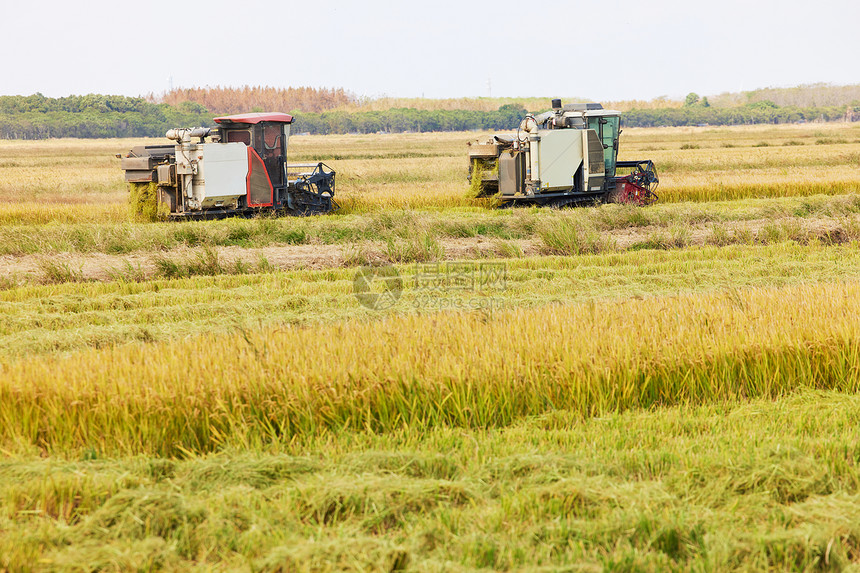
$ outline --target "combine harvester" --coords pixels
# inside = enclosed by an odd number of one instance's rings
[[[294,215],[309,215],[329,212],[334,208],[335,172],[324,163],[289,164],[286,149],[293,117],[283,113],[250,113],[215,118],[217,128],[170,129],[165,136],[176,144],[135,147],[121,159],[121,167],[133,191],[131,199],[141,213],[152,200],[153,217],[168,219],[214,218],[229,216],[251,216],[265,211]],[[656,201],[657,175],[651,160],[617,162],[620,112],[605,110],[597,103],[563,105],[556,98],[551,111],[536,116],[529,114],[523,119],[515,135],[494,134],[486,143],[471,142],[469,179],[478,197],[496,197],[501,206],[536,205],[556,207],[601,202],[614,202],[646,205]]]
[[[621,113],[605,109],[596,103],[562,105],[560,99],[553,99],[552,110],[536,116],[529,114],[522,121],[515,135],[495,134],[487,141],[470,143],[469,156],[470,162],[469,179],[477,197],[495,197],[503,207],[518,205],[537,205],[554,207],[601,202],[612,202],[648,205],[658,200],[655,190],[659,182],[652,160],[617,161]]]
[[[156,212],[163,218],[179,219],[200,218],[216,218],[234,215],[250,216],[261,212],[272,211],[295,215],[306,215],[330,212],[334,208],[335,172],[322,162],[310,164],[288,164],[287,159],[287,144],[293,117],[283,113],[249,113],[215,118],[217,128],[172,129],[165,135],[176,143],[172,145],[134,147],[121,161],[126,181],[134,188],[155,189]]]

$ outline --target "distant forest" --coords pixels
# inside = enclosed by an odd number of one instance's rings
[[[209,88],[179,89],[160,96],[133,97],[94,95],[51,98],[38,94],[27,96],[0,96],[0,139],[142,137],[162,137],[168,129],[181,126],[212,126],[217,115],[258,111],[287,111],[295,116],[294,133],[328,134],[333,133],[419,132],[515,129],[526,111],[537,112],[547,110],[550,98],[464,98],[447,100],[380,98],[371,100],[358,98],[341,89],[247,87],[241,88]],[[648,101],[606,102],[605,107],[624,111],[624,125],[632,127],[697,125],[727,125],[860,120],[860,86],[832,86],[817,84],[795,88],[769,89],[704,97],[691,93],[682,102],[661,98]],[[585,101],[589,98],[563,98],[564,102]]]

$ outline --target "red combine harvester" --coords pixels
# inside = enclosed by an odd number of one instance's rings
[[[120,160],[126,181],[132,185],[157,186],[157,210],[168,218],[214,218],[235,215],[247,216],[266,211],[281,212],[292,215],[308,215],[328,212],[334,208],[335,172],[323,163],[290,164],[287,160],[287,146],[293,117],[284,113],[249,113],[215,118],[218,128],[170,129],[165,136],[176,144],[168,145],[135,147]]]

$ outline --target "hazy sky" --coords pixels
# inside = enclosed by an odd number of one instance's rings
[[[648,99],[662,95],[682,96],[691,91],[704,95],[766,87],[821,82],[840,84],[860,83],[860,2],[856,0],[722,0],[717,2],[608,0],[587,2],[488,0],[482,2],[444,0],[416,3],[373,0],[354,2],[244,0],[73,2],[0,0],[0,95],[42,93],[49,96],[92,93],[139,95],[175,87],[251,85],[341,87],[358,95],[415,97],[510,96],[582,96],[599,100]]]

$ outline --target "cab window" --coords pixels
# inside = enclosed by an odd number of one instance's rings
[[[227,143],[235,142],[239,142],[249,146],[251,145],[251,135],[249,131],[243,130],[230,130],[227,134]]]
[[[265,125],[264,130],[263,137],[266,150],[266,157],[277,157],[281,155],[282,127],[279,125]]]

